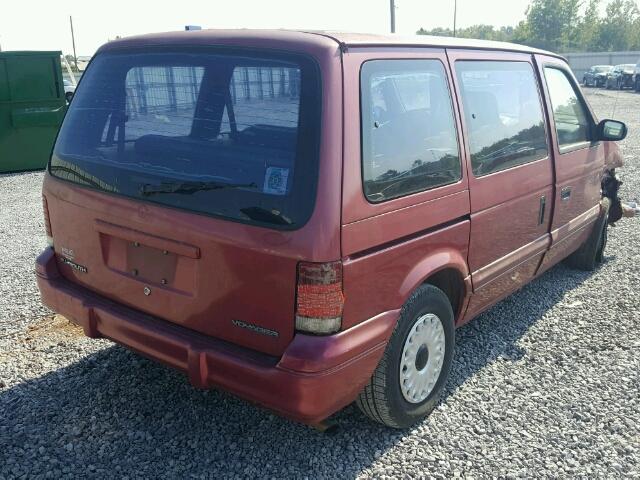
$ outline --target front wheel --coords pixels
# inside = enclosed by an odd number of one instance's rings
[[[357,406],[370,418],[389,427],[398,428],[407,428],[425,417],[436,407],[449,373],[454,352],[455,334],[453,310],[448,298],[443,291],[434,286],[426,284],[416,290],[402,308],[400,317],[381,360],[368,383],[357,399]]]
[[[610,202],[608,198],[604,198],[601,203],[603,210],[600,216],[596,222],[590,236],[587,239],[579,248],[566,259],[566,262],[570,267],[587,271],[593,271],[600,264],[604,262],[604,252],[607,244],[608,236],[608,226]]]

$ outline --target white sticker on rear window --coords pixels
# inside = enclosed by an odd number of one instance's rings
[[[273,167],[268,167],[266,170],[263,191],[265,193],[277,195],[285,195],[287,192],[287,183],[289,172],[289,168]]]

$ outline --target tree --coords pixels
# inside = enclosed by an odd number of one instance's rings
[[[575,32],[580,4],[580,0],[533,0],[527,9],[525,22],[522,27],[528,44],[537,47],[555,51],[560,50],[575,39]]]
[[[437,27],[431,30],[426,30],[422,28],[420,28],[417,32],[418,35],[427,35],[442,36],[449,37],[453,36],[453,30],[452,30],[448,28]]]
[[[462,38],[469,38],[493,40],[506,41],[511,41],[514,31],[513,27],[502,27],[497,30],[494,26],[481,24],[469,26],[471,27],[457,29],[456,36]],[[416,32],[421,35],[453,36],[453,32],[451,29],[438,27],[431,30],[426,30],[422,28]]]
[[[640,50],[640,15],[635,21],[632,26],[632,32],[630,38],[629,50]]]
[[[601,23],[599,35],[599,45],[602,50],[609,51],[616,51],[627,50],[635,38],[637,33],[634,29],[637,25],[640,13],[636,4],[633,0],[614,0],[606,6],[606,14]]]
[[[496,28],[490,25],[474,25],[466,28],[458,29],[457,35],[461,37],[508,41],[559,52],[578,51],[620,51],[640,49],[640,11],[635,0],[611,0],[606,7],[606,14],[602,19],[599,14],[602,0],[532,0],[525,13],[525,18],[517,26]],[[422,28],[416,33],[421,34],[452,36],[453,32],[448,28],[435,28],[428,31]]]
[[[582,5],[582,0],[565,0],[560,3],[560,7],[562,14],[563,24],[560,37],[561,41],[560,47],[564,50],[568,49],[575,50],[579,44],[580,28],[580,9]]]
[[[578,46],[577,50],[590,51],[598,50],[600,48],[599,43],[600,27],[601,21],[599,15],[599,9],[601,0],[589,0],[583,16],[578,23]]]

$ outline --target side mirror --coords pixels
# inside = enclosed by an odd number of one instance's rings
[[[615,120],[608,119],[604,119],[598,124],[596,128],[597,136],[598,140],[609,141],[618,141],[622,140],[626,137],[628,130],[626,125],[622,122]]]

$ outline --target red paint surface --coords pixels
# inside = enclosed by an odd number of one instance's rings
[[[297,334],[280,359],[240,347],[236,345],[209,337],[138,312],[92,294],[63,278],[58,272],[54,253],[48,248],[38,259],[36,267],[37,279],[43,302],[82,327],[87,335],[93,338],[105,337],[122,344],[142,354],[186,373],[194,387],[207,388],[215,385],[295,420],[308,423],[317,423],[351,402],[369,379],[382,354],[397,319],[398,311],[393,311],[379,316],[359,326],[332,336],[319,337]]]
[[[448,268],[459,271],[462,279],[468,276],[468,270],[466,264],[466,251],[469,233],[469,221],[463,221],[452,225],[361,257],[344,261],[344,288],[346,301],[343,319],[343,326],[348,327],[387,310],[400,308],[415,289],[419,286],[432,274],[443,269]],[[472,293],[465,290],[463,296]]]

